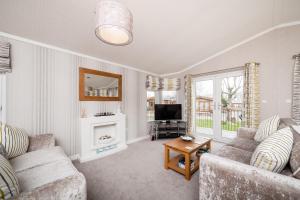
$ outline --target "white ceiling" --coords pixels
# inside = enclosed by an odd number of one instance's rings
[[[186,1],[170,0],[119,0],[126,4],[133,14],[134,26],[133,34],[134,38],[133,43],[127,46],[121,47],[110,46],[99,41],[94,34],[96,0],[0,0],[0,31],[8,33],[84,54],[122,64],[158,74],[173,73],[184,69],[206,58],[262,31],[279,24],[300,20],[300,0],[294,0],[190,0]]]

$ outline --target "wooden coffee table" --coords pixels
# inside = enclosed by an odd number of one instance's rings
[[[195,155],[194,155],[200,148],[204,148],[204,147],[210,150],[211,150],[211,139],[207,138],[201,138],[203,137],[199,138],[198,138],[193,141],[184,141],[180,138],[175,139],[167,142],[164,144],[165,148],[165,169],[171,169],[179,173],[184,175],[187,180],[191,180],[191,175],[199,169],[199,162],[200,158]],[[179,160],[183,155],[185,158],[185,169],[179,167],[178,164]],[[180,154],[172,158],[170,158],[170,150],[177,151],[175,152],[181,153]],[[194,161],[194,167],[191,171],[191,165],[190,160],[193,159]]]

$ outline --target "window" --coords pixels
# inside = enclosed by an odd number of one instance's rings
[[[147,91],[147,120],[149,121],[153,121],[154,119],[154,114],[155,98],[155,92],[153,91]]]
[[[177,100],[176,91],[162,91],[161,103],[164,104],[176,104]]]

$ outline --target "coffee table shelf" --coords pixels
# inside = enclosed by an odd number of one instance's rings
[[[185,169],[181,168],[178,166],[179,160],[180,158],[184,156],[185,155],[179,154],[181,155],[178,155],[171,159],[170,160],[168,164],[168,168],[172,169],[177,172],[183,175],[185,175],[186,172]],[[199,159],[200,158],[196,157],[194,159],[195,165],[194,163],[194,167],[191,171],[191,175],[195,172],[196,172],[199,167]]]

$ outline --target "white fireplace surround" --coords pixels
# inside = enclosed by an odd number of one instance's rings
[[[90,117],[80,119],[80,139],[81,137],[80,144],[80,162],[84,162],[109,155],[119,151],[127,148],[126,142],[125,115],[120,113],[112,116]]]

